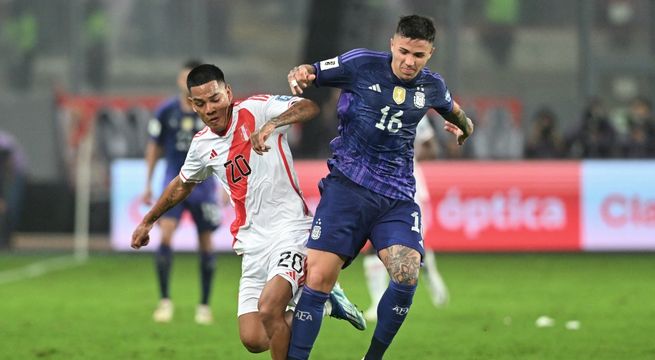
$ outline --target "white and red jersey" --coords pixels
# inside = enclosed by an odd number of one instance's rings
[[[201,182],[213,174],[217,176],[229,195],[235,209],[236,217],[230,229],[234,237],[233,249],[239,254],[267,246],[276,241],[277,234],[310,229],[312,219],[301,193],[290,150],[287,141],[287,132],[290,126],[278,127],[266,141],[271,150],[260,156],[253,151],[250,140],[250,135],[268,121],[280,115],[301,98],[288,96],[256,95],[234,104],[231,117],[225,131],[219,134],[213,132],[207,127],[195,135],[180,173],[181,179],[185,182]]]

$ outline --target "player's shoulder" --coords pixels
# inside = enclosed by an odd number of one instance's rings
[[[445,84],[445,80],[443,78],[439,73],[431,71],[428,67],[424,67],[421,72],[421,76],[423,81],[429,83],[433,83],[439,85]]]
[[[376,51],[364,48],[357,48],[347,52],[343,54],[339,57],[342,63],[355,63],[357,64],[372,63],[387,62],[391,54],[387,52]]]
[[[200,142],[205,140],[211,138],[213,133],[208,126],[205,126],[205,127],[196,133],[193,138],[192,142]]]
[[[273,96],[269,94],[255,94],[257,95],[252,95],[242,99],[235,101],[234,104],[235,108],[240,109],[244,108],[249,109],[260,107],[269,101]]]

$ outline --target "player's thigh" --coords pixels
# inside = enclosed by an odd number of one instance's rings
[[[242,272],[239,285],[238,304],[237,314],[240,316],[247,313],[258,312],[258,302],[268,278],[268,254],[264,251],[259,251],[255,252],[248,252],[242,255]]]
[[[277,275],[268,281],[264,287],[261,294],[258,305],[259,311],[263,321],[268,321],[274,319],[278,319],[283,320],[285,311],[293,296],[293,288],[291,283],[284,277]]]
[[[307,244],[308,248],[337,254],[345,259],[347,265],[355,258],[367,240],[370,227],[381,208],[369,190],[358,185],[341,175],[331,174],[321,181],[321,199],[315,213],[311,232]]]
[[[393,245],[400,245],[417,251],[422,257],[424,253],[421,225],[421,212],[419,206],[413,201],[405,201],[395,200],[383,215],[378,218],[372,228],[370,236],[372,245],[378,252]]]
[[[306,240],[307,231],[299,231],[288,234],[280,235],[278,244],[271,249],[268,265],[267,285],[274,280],[276,285],[275,290],[285,289],[280,280],[287,281],[290,296],[287,304],[294,307],[299,297],[299,291],[305,281],[305,274],[306,248],[304,244]]]
[[[207,200],[197,201],[191,201],[187,200],[185,203],[185,207],[191,214],[198,231],[198,233],[207,232],[211,232],[217,229],[220,223],[220,209],[216,202]]]

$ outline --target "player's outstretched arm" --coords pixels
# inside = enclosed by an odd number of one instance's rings
[[[144,217],[133,233],[132,238],[131,247],[135,249],[148,245],[149,241],[149,232],[154,224],[165,212],[185,199],[192,191],[196,184],[191,182],[183,182],[178,176],[171,181],[155,204],[151,209]]]
[[[474,130],[474,126],[472,120],[466,116],[465,112],[460,107],[457,102],[454,102],[452,112],[442,115],[446,121],[444,125],[444,130],[453,133],[457,138],[458,145],[462,145],[468,137],[472,134]]]
[[[297,95],[302,94],[304,89],[311,85],[316,78],[315,72],[315,68],[311,65],[307,64],[302,64],[291,69],[288,75],[288,81],[292,94]]]
[[[266,141],[272,132],[279,127],[296,123],[305,122],[317,116],[320,110],[316,103],[307,99],[302,99],[294,104],[281,114],[265,123],[261,128],[251,135],[251,142],[253,149],[257,154],[261,155],[269,150],[270,148],[266,143]]]

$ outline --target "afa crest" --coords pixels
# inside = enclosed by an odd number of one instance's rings
[[[312,229],[311,234],[311,239],[316,240],[320,238],[321,234],[321,219],[318,219]]]
[[[424,107],[425,105],[425,93],[417,91],[414,95],[414,105],[419,109]]]
[[[393,90],[393,100],[399,105],[405,102],[406,94],[406,89],[402,87],[398,86],[395,86]]]

